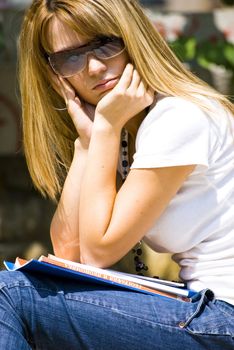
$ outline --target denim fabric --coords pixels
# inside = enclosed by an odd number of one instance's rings
[[[210,290],[204,290],[195,296],[192,303],[185,302],[165,297],[147,295],[118,288],[112,288],[91,284],[82,284],[75,281],[53,278],[39,274],[35,275],[27,273],[1,271],[0,276],[0,350],[26,350],[30,349],[51,350],[84,350],[88,349],[103,350],[149,350],[153,349],[164,350],[195,350],[199,349],[218,350],[234,350],[234,307],[222,301],[214,299],[213,294]]]

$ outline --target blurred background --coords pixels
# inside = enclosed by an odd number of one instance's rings
[[[21,121],[21,112],[17,78],[17,41],[23,16],[32,0],[0,0],[0,266],[3,267],[3,260],[12,260],[17,256],[28,258],[37,257],[52,251],[49,236],[49,226],[55,208],[54,204],[40,196],[33,188],[26,166],[22,148]],[[150,19],[178,56],[188,68],[221,92],[230,96],[234,94],[234,0],[140,0],[141,3]],[[148,267],[147,275],[158,275],[163,278],[176,279],[178,270],[174,263],[170,263],[170,256],[157,254],[148,249],[143,244],[143,258]],[[130,253],[118,264],[119,269],[135,272],[134,254]]]

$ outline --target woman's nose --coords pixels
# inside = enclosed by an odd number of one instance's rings
[[[92,55],[88,55],[87,60],[87,67],[89,75],[96,75],[102,72],[106,71],[107,67],[105,63],[99,59],[94,55],[90,54]]]

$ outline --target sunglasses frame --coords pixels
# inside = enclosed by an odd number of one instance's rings
[[[103,60],[107,60],[115,57],[121,54],[125,49],[124,43],[122,39],[117,37],[101,37],[95,39],[86,45],[76,48],[68,50],[61,51],[53,53],[47,56],[48,61],[51,67],[55,73],[56,74],[64,78],[68,78],[73,76],[83,71],[85,68],[87,64],[87,58],[88,54],[94,54],[98,59]],[[85,56],[84,61],[85,62],[84,67],[82,65],[82,68],[78,70],[74,73],[73,74],[65,75],[61,74],[56,68],[54,63],[53,65],[53,57],[59,56],[61,54],[65,54],[65,53],[69,54],[69,52],[74,52],[74,51],[79,54],[79,51],[81,56],[82,54]],[[100,58],[95,52],[95,50],[108,43],[115,42],[115,41],[119,41],[123,46],[123,48],[117,53],[108,57],[104,57]]]

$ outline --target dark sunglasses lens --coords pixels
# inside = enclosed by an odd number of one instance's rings
[[[115,56],[121,53],[124,49],[124,44],[122,40],[120,39],[115,39],[115,40],[108,42],[93,50],[96,56],[101,59],[107,59]]]
[[[50,56],[50,61],[51,65],[55,72],[64,77],[68,77],[73,75],[80,71],[84,68],[86,59],[86,54],[82,54],[70,53],[63,52],[65,53],[60,53],[54,54]]]
[[[107,59],[115,56],[121,53],[125,49],[124,44],[122,40],[118,38],[111,39],[107,38],[105,42],[95,42],[83,48],[79,49],[72,50],[65,52],[61,52],[50,55],[49,60],[50,63],[55,72],[63,77],[68,77],[76,74],[84,69],[86,64],[86,58],[88,53],[93,53],[100,59]]]

